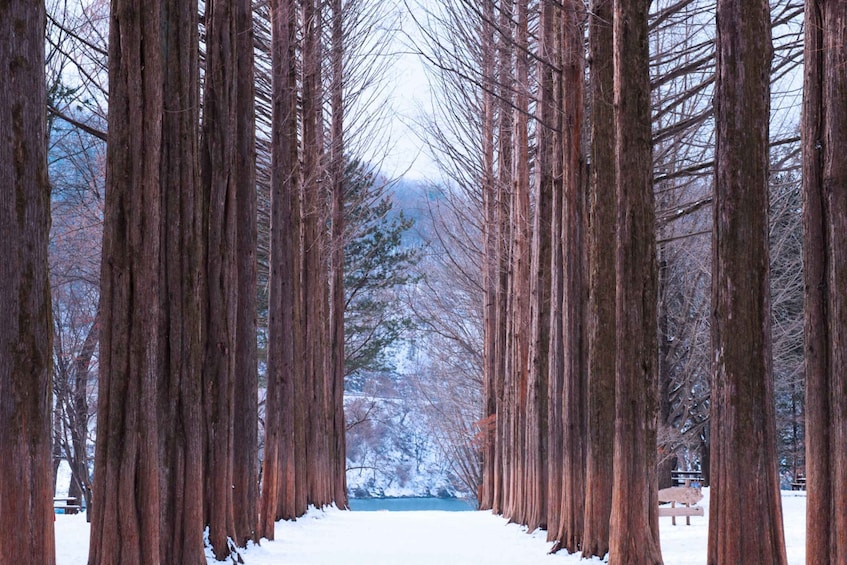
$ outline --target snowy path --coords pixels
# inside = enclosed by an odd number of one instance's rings
[[[247,565],[327,565],[341,563],[348,565],[572,565],[594,563],[564,554],[547,555],[551,544],[546,542],[545,531],[529,535],[523,529],[487,512],[345,512],[332,509],[325,512],[313,510],[296,522],[279,522],[276,527],[276,541],[263,540],[262,545],[250,547],[243,556]],[[692,526],[672,526],[669,518],[662,518],[659,525],[665,565],[706,565],[707,518],[692,518]],[[87,560],[88,528],[83,515],[56,517],[58,565],[83,565]],[[805,496],[783,492],[783,505],[789,565],[803,565],[805,556]],[[708,497],[701,503],[707,507]]]

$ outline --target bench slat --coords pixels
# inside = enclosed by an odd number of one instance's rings
[[[659,507],[659,517],[671,517],[694,516],[704,516],[704,508],[699,506],[688,507],[682,506],[675,507]]]

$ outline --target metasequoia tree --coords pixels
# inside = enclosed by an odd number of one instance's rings
[[[236,205],[236,233],[235,237],[236,261],[237,308],[235,322],[235,387],[233,435],[233,498],[238,501],[235,506],[235,542],[242,547],[249,540],[257,541],[258,491],[258,444],[257,415],[258,409],[257,338],[257,254],[256,139],[253,12],[251,0],[237,0],[234,7],[234,62],[237,75],[235,82],[235,159],[233,175],[237,182],[235,197]]]
[[[206,59],[203,105],[202,179],[207,213],[205,233],[207,250],[205,270],[208,291],[204,367],[204,408],[206,432],[205,473],[205,520],[209,527],[209,542],[219,560],[230,554],[229,539],[241,544],[255,537],[256,498],[256,394],[258,384],[255,353],[255,198],[253,132],[252,21],[249,2],[236,4],[211,0],[206,5]]]
[[[845,377],[847,312],[844,293],[847,286],[847,204],[844,197],[847,186],[847,168],[840,150],[847,141],[847,125],[843,111],[847,102],[847,75],[843,72],[847,64],[847,6],[844,2],[814,1],[806,4],[805,23],[805,71],[802,132],[803,142],[803,259],[805,286],[806,465],[808,495],[807,516],[806,562],[810,564],[835,564],[847,560],[847,497],[842,488],[847,470],[847,381]]]
[[[557,122],[560,115],[557,105],[558,98],[554,90],[554,76],[558,61],[558,39],[554,32],[558,9],[552,2],[543,2],[541,6],[539,27],[538,60],[536,66],[538,89],[537,113],[542,124],[536,127],[537,169],[534,188],[535,210],[532,227],[532,237],[530,283],[530,330],[526,427],[526,449],[530,456],[527,466],[527,503],[526,524],[531,531],[541,526],[556,527],[549,524],[548,506],[550,468],[548,433],[548,404],[550,333],[553,204],[554,193],[560,190],[558,178],[554,171],[558,163],[558,132],[550,125]],[[558,502],[558,496],[552,495]]]
[[[107,180],[101,288],[101,373],[98,404],[98,439],[95,458],[94,504],[92,511],[90,563],[136,563],[147,560],[203,563],[203,432],[201,376],[205,319],[202,234],[204,205],[200,188],[197,129],[199,93],[197,5],[189,1],[139,8],[118,2],[113,5],[110,30],[110,140],[107,153]]]
[[[295,418],[297,407],[295,380],[295,359],[301,355],[302,340],[299,324],[299,214],[299,159],[297,149],[297,103],[296,8],[294,0],[276,0],[271,3],[272,42],[271,46],[273,86],[271,148],[272,160],[270,202],[270,239],[268,319],[269,344],[268,361],[268,385],[265,426],[265,445],[262,475],[262,495],[260,507],[259,535],[273,540],[275,520],[290,519],[297,517],[295,502],[296,477],[294,452],[295,446]]]
[[[331,0],[330,81],[330,97],[331,119],[329,145],[329,174],[331,197],[330,263],[331,269],[329,336],[330,361],[329,372],[329,407],[336,407],[329,412],[330,456],[332,483],[330,487],[330,497],[341,507],[347,507],[346,468],[346,453],[344,411],[337,408],[343,406],[345,370],[345,328],[344,324],[346,303],[344,281],[345,230],[344,211],[345,181],[344,102],[344,36],[342,0]]]
[[[649,0],[617,0],[614,5],[614,98],[616,199],[617,203],[616,240],[616,392],[612,499],[609,558],[611,564],[655,565],[662,563],[659,541],[656,469],[657,379],[657,340],[655,229],[651,158],[649,56],[647,16]]]
[[[3,454],[0,463],[0,526],[4,532],[0,541],[0,556],[18,561],[51,564],[55,562],[52,508],[50,388],[52,328],[47,254],[50,219],[50,189],[47,175],[44,60],[45,7],[43,2],[5,2],[0,10],[0,64],[6,73],[0,91],[0,176],[4,181],[0,203],[0,316],[4,321],[0,334],[0,448]]]
[[[587,409],[585,512],[582,551],[583,556],[604,557],[609,549],[609,520],[611,516],[614,443],[614,420],[608,416],[614,413],[616,368],[614,355],[609,354],[616,348],[615,275],[615,250],[616,226],[614,146],[606,141],[615,137],[614,106],[614,80],[612,26],[613,0],[595,0],[590,7],[589,26],[591,125],[591,149],[588,205],[589,295],[586,332],[588,344],[586,396]]]
[[[579,0],[564,3],[561,11],[562,61],[561,92],[561,138],[562,178],[561,207],[554,213],[561,214],[560,231],[552,236],[561,238],[561,256],[556,256],[553,261],[561,261],[559,282],[562,286],[561,331],[563,361],[560,375],[554,375],[562,381],[561,396],[550,396],[550,404],[561,403],[562,431],[562,486],[557,540],[560,546],[572,553],[579,551],[583,534],[585,479],[585,438],[586,434],[584,333],[585,298],[584,291],[586,285],[584,253],[585,231],[585,203],[582,140],[584,105],[584,33],[582,22],[584,8]]]
[[[708,563],[752,562],[774,564],[786,563],[776,457],[773,388],[771,369],[768,239],[768,160],[769,74],[772,52],[768,2],[717,1],[717,71],[715,87],[715,111],[716,133],[712,287],[712,310],[711,475],[712,496],[710,505]],[[739,499],[752,503],[738,506]]]

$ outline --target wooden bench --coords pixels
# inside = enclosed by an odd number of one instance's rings
[[[806,478],[804,474],[798,474],[795,479],[795,481],[791,483],[792,490],[797,491],[801,491],[799,490],[806,491]]]
[[[703,484],[704,478],[700,471],[682,471],[678,470],[676,471],[672,471],[672,482],[674,486],[681,487],[681,486],[688,487],[698,487]]]
[[[671,507],[659,507],[658,517],[672,517],[672,525],[676,526],[676,517],[686,517],[686,525],[690,525],[690,516],[704,516],[704,509],[696,505],[703,497],[699,489],[691,487],[673,487],[666,489],[659,490],[659,503],[670,503]],[[676,506],[680,504],[684,506]]]
[[[80,512],[81,508],[76,497],[54,497],[53,501],[54,505],[54,512],[65,514],[77,514]]]

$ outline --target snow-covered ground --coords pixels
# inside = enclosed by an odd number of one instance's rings
[[[562,554],[548,555],[550,546],[543,531],[528,535],[524,529],[488,512],[353,512],[330,509],[325,511],[313,510],[296,522],[279,522],[276,527],[276,540],[248,548],[243,557],[247,565],[325,565],[336,563],[351,565],[456,565],[493,564],[526,565],[534,564],[567,565],[590,563],[575,556]],[[684,526],[684,518],[677,520],[680,525],[672,526],[670,518],[660,518],[661,542],[665,565],[702,565],[706,564],[707,518],[693,517],[691,526]],[[70,516],[58,515],[56,523],[57,561],[58,565],[80,565],[86,563],[89,533],[84,515]],[[802,565],[805,561],[805,493],[783,492],[783,505],[789,565]],[[708,491],[701,505],[708,506]]]

